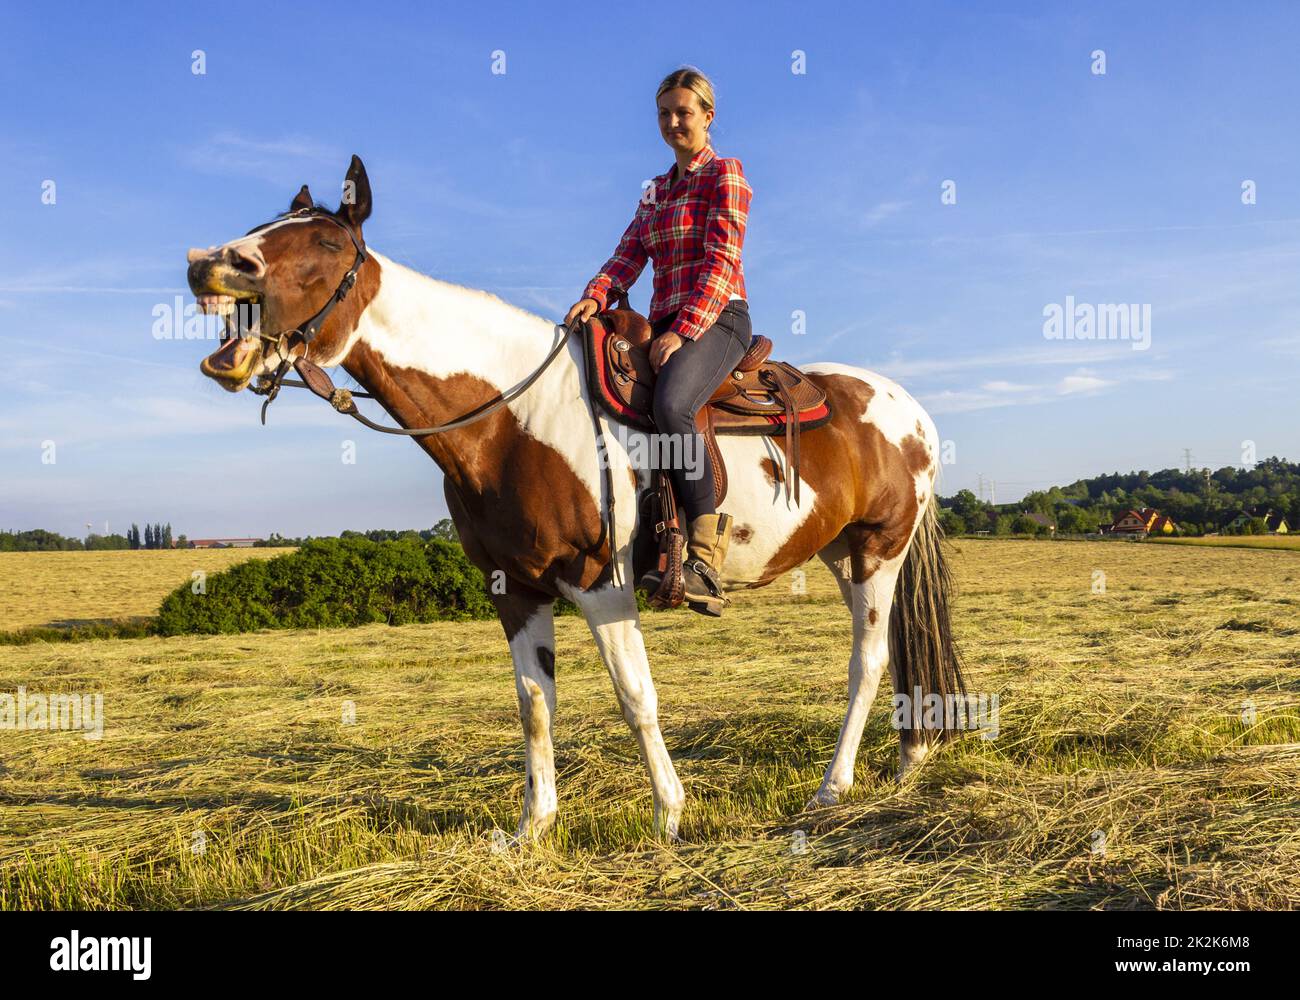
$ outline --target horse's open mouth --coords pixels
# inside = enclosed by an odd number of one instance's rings
[[[220,348],[201,362],[201,371],[231,392],[239,391],[247,386],[259,369],[263,353],[261,337],[260,301],[257,297],[240,298],[227,294],[197,294],[196,299],[200,312],[224,316],[225,327]]]

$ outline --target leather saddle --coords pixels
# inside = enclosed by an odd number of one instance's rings
[[[832,415],[825,391],[792,364],[770,360],[771,339],[755,334],[748,350],[735,369],[725,377],[696,416],[696,423],[714,472],[715,501],[720,504],[727,493],[727,474],[716,440],[718,434],[784,435],[788,490],[799,503],[799,434],[828,422]],[[649,347],[653,337],[648,318],[628,308],[614,308],[599,313],[587,323],[584,346],[591,394],[615,420],[638,429],[653,430],[652,404],[656,374],[649,361]]]

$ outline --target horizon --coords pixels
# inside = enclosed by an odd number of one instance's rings
[[[330,205],[353,151],[365,160],[376,198],[366,237],[380,253],[438,279],[480,289],[556,322],[616,245],[644,180],[671,165],[653,117],[653,86],[679,64],[698,64],[718,85],[717,152],[740,157],[755,193],[743,259],[755,330],[775,340],[773,356],[799,364],[825,360],[868,367],[900,382],[933,416],[956,461],[943,465],[937,491],[950,498],[964,488],[1001,504],[1118,469],[1249,468],[1257,457],[1300,455],[1300,428],[1292,415],[1300,363],[1300,194],[1291,182],[1300,152],[1300,77],[1292,49],[1300,8],[1266,3],[1245,12],[1100,4],[1084,13],[922,3],[901,11],[876,4],[823,25],[817,4],[728,20],[736,45],[710,46],[631,10],[429,12],[376,5],[352,43],[354,69],[302,78],[303,63],[324,52],[354,8],[326,3],[309,24],[296,11],[235,3],[258,16],[259,33],[209,23],[204,13],[144,3],[109,13],[31,7],[13,9],[0,80],[37,98],[0,111],[0,167],[9,237],[0,248],[0,328],[9,379],[0,410],[0,527],[83,537],[85,525],[167,522],[187,537],[323,536],[393,524],[433,525],[447,516],[438,468],[409,442],[363,432],[309,395],[279,400],[262,429],[252,397],[229,396],[198,373],[207,342],[153,337],[154,309],[194,303],[185,283],[185,248],[225,242],[284,209],[303,182]],[[556,59],[599,11],[603,37],[637,37],[619,79],[591,81],[598,59]],[[649,267],[630,297],[645,312],[651,284]],[[339,439],[356,441],[357,465],[339,463]],[[489,72],[494,50],[507,53],[507,73]],[[1084,319],[1112,337],[1080,337]],[[806,53],[806,73],[791,73],[794,51]],[[242,111],[253,86],[257,114]]]

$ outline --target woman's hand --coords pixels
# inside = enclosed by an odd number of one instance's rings
[[[572,306],[566,315],[564,324],[567,328],[575,321],[575,317],[581,321],[590,320],[599,310],[599,304],[595,299],[588,297],[580,300]]]
[[[658,372],[667,361],[683,344],[683,339],[679,334],[672,332],[667,332],[652,341],[649,350],[649,359],[654,370]]]

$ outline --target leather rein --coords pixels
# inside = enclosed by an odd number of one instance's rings
[[[292,362],[284,350],[287,340],[296,333],[307,346],[313,341],[333,311],[347,296],[355,284],[360,269],[368,258],[364,245],[353,230],[324,209],[306,207],[250,230],[249,235],[288,219],[313,217],[327,220],[345,231],[352,241],[356,254],[353,263],[330,298],[319,311],[299,327],[275,334],[259,333],[260,339],[274,343],[280,363],[274,374],[260,376],[250,391],[266,397],[261,409],[261,422],[265,426],[267,409],[283,386],[306,388],[330,403],[336,411],[353,417],[368,428],[387,434],[410,436],[423,436],[456,430],[477,422],[517,398],[537,380],[561,352],[570,334],[581,326],[578,320],[566,327],[556,323],[556,331],[561,334],[544,360],[523,382],[454,420],[436,426],[420,428],[389,427],[376,423],[361,413],[354,402],[355,397],[374,399],[373,393],[336,388],[327,372],[303,356]],[[291,367],[300,376],[300,380],[285,378]]]

